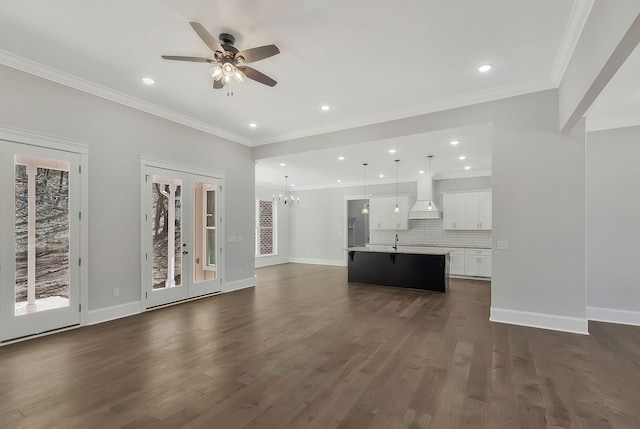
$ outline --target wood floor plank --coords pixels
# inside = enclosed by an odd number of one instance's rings
[[[282,265],[257,269],[257,287],[176,305],[125,318],[0,347],[0,428],[234,428],[362,428],[615,429],[640,428],[640,328],[591,322],[590,337],[488,322],[491,299],[489,282],[452,279],[449,294],[346,283],[346,268],[295,264]]]

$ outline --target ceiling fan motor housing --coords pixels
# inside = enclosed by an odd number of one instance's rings
[[[238,51],[238,49],[234,47],[235,41],[235,37],[230,34],[226,33],[222,33],[219,35],[219,39],[222,46],[225,51],[232,53],[234,56]]]

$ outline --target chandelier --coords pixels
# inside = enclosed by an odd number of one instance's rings
[[[300,197],[296,198],[292,195],[289,192],[288,180],[288,176],[284,176],[285,178],[285,193],[284,198],[281,193],[277,196],[273,194],[273,204],[282,204],[288,207],[297,207],[300,202]]]

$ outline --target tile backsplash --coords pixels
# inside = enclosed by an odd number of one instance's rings
[[[371,230],[370,244],[393,244],[396,232],[398,235],[399,243],[404,244],[424,244],[441,246],[492,248],[492,235],[491,231],[476,231],[472,230],[464,231],[443,230],[443,223],[442,219],[417,219],[413,220],[409,220],[409,230]]]

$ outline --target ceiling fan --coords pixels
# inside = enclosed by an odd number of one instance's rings
[[[279,49],[273,44],[240,51],[234,46],[235,38],[231,35],[223,32],[219,36],[220,42],[208,32],[200,23],[190,22],[191,26],[202,40],[214,53],[213,58],[182,56],[162,55],[162,59],[192,62],[205,62],[214,65],[209,71],[214,80],[213,89],[220,89],[232,81],[243,81],[245,77],[271,87],[275,86],[277,82],[268,76],[244,64],[254,62],[265,59],[280,53]]]

